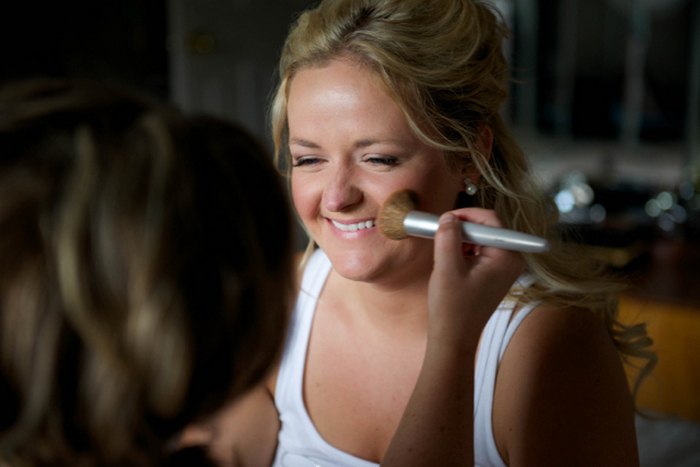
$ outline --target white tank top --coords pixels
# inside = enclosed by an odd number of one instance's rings
[[[301,288],[291,320],[278,375],[275,393],[275,404],[280,416],[281,423],[276,454],[273,467],[316,467],[323,466],[376,467],[378,464],[358,458],[336,448],[325,441],[317,431],[306,409],[303,399],[303,380],[307,349],[316,303],[331,268],[331,262],[319,248],[311,257],[304,272]],[[510,339],[521,322],[537,304],[529,305],[519,311],[511,322],[511,316],[515,303],[504,300],[488,321],[483,333],[475,370],[474,415],[474,437],[475,465],[480,467],[495,466],[501,467],[505,465],[498,452],[493,434],[492,423],[492,409],[497,369]],[[520,278],[518,286],[530,286],[531,280]]]

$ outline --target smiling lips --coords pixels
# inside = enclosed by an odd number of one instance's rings
[[[375,220],[369,220],[351,224],[342,224],[334,220],[331,220],[334,226],[342,231],[348,231],[352,232],[366,229],[370,228],[376,225]]]

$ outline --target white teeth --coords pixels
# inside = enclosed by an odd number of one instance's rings
[[[370,228],[374,226],[374,220],[370,220],[361,222],[354,224],[342,224],[337,222],[333,220],[332,222],[334,226],[343,231],[353,231],[362,230],[366,228]]]

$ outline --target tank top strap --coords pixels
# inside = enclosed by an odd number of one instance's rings
[[[279,404],[283,404],[295,396],[295,387],[300,384],[303,377],[303,369],[310,332],[317,300],[324,285],[331,268],[331,262],[322,250],[317,249],[309,259],[304,271],[296,304],[291,315],[275,390],[275,401]]]
[[[521,323],[539,303],[534,303],[525,305],[514,313],[517,306],[517,300],[507,300],[502,302],[487,323],[483,331],[475,370],[474,419],[475,465],[482,467],[490,466],[499,467],[506,467],[497,448],[494,436],[492,419],[495,385],[498,369],[504,353],[513,335]],[[534,281],[530,275],[523,275],[513,284],[512,291],[517,297],[518,289],[528,288]]]
[[[541,302],[533,302],[525,305],[517,311],[510,321],[507,327],[503,341],[499,350],[498,359],[499,364],[500,364],[506,349],[515,332],[523,321]]]
[[[332,266],[329,259],[322,250],[318,249],[313,252],[306,265],[302,279],[301,286],[301,293],[310,295],[315,299],[317,299],[326,281],[328,275]]]

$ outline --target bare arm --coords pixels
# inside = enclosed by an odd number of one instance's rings
[[[545,305],[528,316],[519,327],[507,349],[499,370],[496,386],[493,419],[496,442],[503,458],[511,466],[563,465],[572,466],[634,466],[639,465],[634,424],[634,407],[620,359],[610,337],[599,318],[587,310],[559,308]]]
[[[223,407],[209,419],[199,424],[188,427],[183,434],[178,447],[180,449],[192,446],[203,446],[208,455],[217,465],[229,467],[271,465],[274,458],[279,427],[279,419],[269,388],[262,384]]]
[[[524,262],[520,254],[483,246],[476,255],[464,255],[459,224],[443,216],[440,228],[435,238],[435,263],[429,290],[429,304],[430,310],[428,342],[424,364],[416,386],[394,437],[382,462],[383,466],[459,465],[463,466],[474,465],[473,423],[474,361],[480,335],[489,318],[524,268]],[[462,219],[497,226],[501,224],[492,212],[471,209],[454,211]]]

